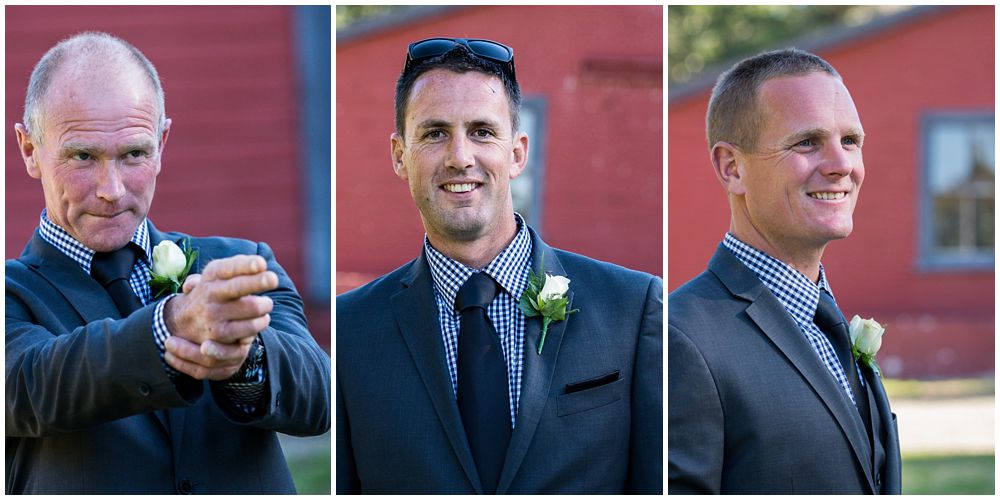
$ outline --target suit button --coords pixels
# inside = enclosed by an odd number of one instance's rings
[[[882,481],[881,480],[881,474],[879,473],[877,473],[875,478],[875,482],[876,486],[880,488],[881,486]]]
[[[192,485],[189,480],[183,480],[178,483],[177,489],[180,494],[191,494],[193,489]]]
[[[139,386],[138,392],[139,390],[140,395],[144,396],[148,396],[151,392],[150,386],[148,384],[144,383]]]

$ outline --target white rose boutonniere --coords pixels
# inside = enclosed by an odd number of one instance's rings
[[[184,247],[184,251],[175,243],[168,240],[161,241],[152,251],[152,261],[151,278],[148,282],[154,294],[154,298],[158,298],[162,295],[169,293],[176,293],[181,287],[196,259],[198,254],[196,250],[191,249],[189,239],[185,238],[182,243]]]
[[[541,354],[549,325],[554,321],[563,321],[568,314],[578,312],[578,308],[567,312],[568,304],[567,294],[569,287],[570,281],[567,277],[548,274],[535,274],[532,269],[529,274],[528,286],[521,296],[519,303],[519,308],[526,317],[542,316],[542,329],[537,354]],[[544,269],[544,261],[541,268]]]
[[[881,371],[874,357],[880,349],[885,328],[873,319],[863,319],[859,316],[855,315],[850,322],[849,329],[852,348],[852,352],[855,358],[865,363],[874,371],[877,376],[881,377]]]

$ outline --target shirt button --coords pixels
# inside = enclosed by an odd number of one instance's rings
[[[192,485],[189,480],[183,480],[178,483],[177,489],[180,494],[192,494]]]
[[[144,383],[139,386],[138,392],[139,390],[140,395],[144,396],[148,396],[151,392],[150,386],[148,384]]]

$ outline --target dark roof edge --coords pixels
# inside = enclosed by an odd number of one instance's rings
[[[357,42],[365,38],[402,26],[421,21],[428,18],[467,8],[467,6],[455,5],[447,5],[443,6],[407,6],[362,20],[344,29],[337,29],[336,44]]]
[[[845,43],[858,41],[879,34],[888,29],[940,11],[953,9],[958,6],[922,5],[894,14],[878,17],[867,23],[851,27],[830,29],[816,34],[804,36],[760,51],[760,52],[787,47],[793,47],[812,52],[821,52]],[[721,73],[752,53],[744,55],[713,65],[697,74],[688,82],[678,85],[668,85],[668,104],[677,104],[713,86]]]

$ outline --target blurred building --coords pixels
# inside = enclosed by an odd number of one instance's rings
[[[25,91],[32,68],[46,50],[62,39],[86,30],[107,31],[136,45],[157,67],[165,89],[167,114],[173,121],[149,217],[160,230],[180,230],[197,236],[222,235],[268,242],[305,299],[311,330],[322,346],[330,347],[330,32],[330,8],[281,6],[225,7],[173,6],[6,6],[5,206],[6,210],[5,253],[7,259],[18,257],[36,227],[44,202],[40,183],[27,175],[14,138],[14,124],[21,121]]]
[[[400,266],[420,254],[424,231],[405,182],[393,175],[389,138],[394,129],[393,87],[401,71],[408,43],[430,37],[462,37],[494,39],[514,48],[516,69],[523,96],[522,128],[529,136],[529,159],[526,171],[512,183],[516,208],[550,245],[662,276],[662,95],[662,6],[496,6],[456,7],[408,7],[337,32],[337,180],[336,184],[337,244],[337,292],[349,290]]]
[[[963,6],[959,7],[919,7],[854,28],[840,30],[805,43],[787,44],[815,52],[831,63],[843,77],[858,109],[866,135],[864,154],[866,173],[851,237],[828,246],[823,260],[839,303],[848,319],[855,314],[874,318],[888,326],[879,360],[887,375],[898,377],[962,376],[994,373],[994,238],[995,164],[994,127],[994,6]],[[702,271],[730,224],[726,196],[712,169],[705,137],[705,115],[712,84],[728,64],[708,70],[689,84],[669,90],[668,289],[673,290]]]

